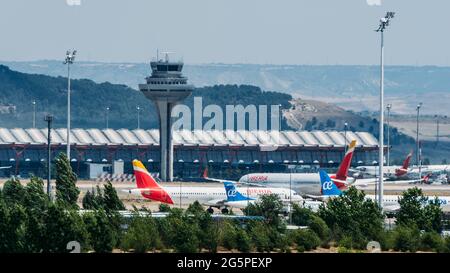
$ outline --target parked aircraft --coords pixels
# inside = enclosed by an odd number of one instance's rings
[[[321,194],[320,177],[318,173],[252,173],[241,177],[238,182],[240,184],[248,184],[263,187],[277,187],[290,188],[302,195],[313,194]],[[336,173],[331,175],[331,178],[339,189],[344,189],[350,184],[355,182],[355,179],[348,176],[348,172],[352,159],[357,141],[353,140],[350,144],[346,153]],[[212,181],[225,182],[226,180],[211,178],[206,178]]]
[[[228,213],[228,207],[240,206],[240,204],[228,201],[226,190],[222,187],[214,186],[164,186],[159,185],[141,162],[137,160],[133,160],[133,167],[136,180],[137,188],[126,190],[127,193],[140,195],[147,199],[173,205],[180,204],[186,205],[197,201],[202,204],[209,207],[208,211],[212,213],[214,208],[221,209],[223,213]],[[257,201],[262,195],[274,194],[280,197],[281,200],[291,200],[294,202],[298,202],[303,199],[294,191],[283,188],[269,188],[253,187],[247,186],[239,189],[240,192],[245,192],[248,197]],[[230,184],[225,184],[225,187]]]

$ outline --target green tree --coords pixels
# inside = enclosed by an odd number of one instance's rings
[[[0,200],[0,253],[14,253],[23,252],[25,249],[25,243],[24,236],[26,232],[25,227],[26,219],[27,215],[24,208],[19,204],[7,204]]]
[[[260,201],[256,203],[250,203],[243,211],[245,215],[258,216],[263,216],[267,224],[271,226],[276,228],[283,229],[282,220],[280,216],[281,212],[283,208],[283,205],[278,195],[273,194],[268,195],[262,195]]]
[[[424,196],[422,190],[416,187],[414,187],[405,191],[399,201],[400,208],[396,218],[397,225],[410,226],[415,226],[421,230],[441,232],[442,228],[442,220],[443,214],[438,198],[430,201]]]
[[[408,226],[400,225],[395,228],[393,235],[393,240],[394,250],[398,251],[407,252],[407,251],[412,252],[416,252],[420,245],[420,232],[416,225]]]
[[[166,236],[165,240],[166,244],[173,248],[176,252],[183,253],[194,253],[198,251],[200,242],[198,236],[198,227],[195,221],[189,218],[189,216],[183,215],[182,211],[178,209],[172,209],[170,215],[163,220],[168,221],[163,225],[159,226],[164,228],[163,232],[164,232]]]
[[[80,191],[76,186],[76,182],[77,178],[75,173],[73,172],[69,161],[67,157],[63,152],[56,158],[56,198],[57,202],[71,208],[78,208],[77,202]]]
[[[96,209],[95,196],[93,192],[92,193],[88,190],[84,196],[83,197],[82,201],[82,205],[85,210],[91,210]]]
[[[324,220],[319,217],[313,214],[308,224],[309,228],[317,234],[321,240],[324,246],[327,244],[330,238],[330,230]]]
[[[32,176],[29,183],[25,186],[25,194],[23,198],[23,202],[24,206],[32,210],[36,210],[40,212],[44,211],[48,206],[50,200],[49,199],[48,195],[44,190],[44,182],[40,177]]]
[[[111,252],[116,244],[117,239],[117,235],[114,228],[111,223],[109,215],[102,209],[92,211],[83,215],[83,221],[85,225],[88,236],[88,244],[95,252],[100,253]]]
[[[255,221],[249,224],[249,230],[248,232],[255,247],[258,252],[263,252],[272,250],[270,239],[270,230],[269,226],[259,221]]]
[[[441,235],[438,233],[434,231],[430,231],[422,234],[420,240],[420,249],[424,251],[443,252],[445,252],[445,242]]]
[[[314,214],[311,210],[307,208],[303,208],[298,205],[299,204],[295,204],[294,203],[291,218],[292,216],[292,221],[295,225],[302,226],[308,226],[312,217]]]
[[[159,212],[170,212],[171,210],[170,206],[166,204],[162,203],[159,205]]]
[[[25,189],[17,178],[11,178],[4,183],[2,192],[3,198],[6,204],[12,205],[13,204],[22,204],[25,194]]]
[[[251,251],[252,249],[252,242],[250,237],[246,231],[245,229],[239,228],[236,231],[236,247],[240,252],[247,253]]]
[[[43,235],[43,243],[42,247],[44,252],[54,252],[58,253],[69,252],[66,248],[69,242],[74,241],[79,242],[83,250],[86,246],[88,235],[82,219],[77,210],[69,209],[64,205],[62,205],[55,203],[51,203],[48,208],[43,219],[43,222],[45,226],[45,232]]]
[[[104,186],[104,193],[103,197],[104,205],[105,210],[109,211],[113,210],[114,211],[122,210],[125,210],[125,207],[122,201],[118,197],[116,189],[115,189],[110,181],[108,181]]]
[[[366,199],[364,193],[358,190],[354,187],[351,187],[340,196],[329,200],[326,206],[322,205],[319,209],[318,216],[323,219],[332,232],[333,238],[338,242],[343,236],[348,236],[352,237],[355,244],[358,248],[365,248],[367,242],[372,240],[379,241],[383,230],[383,225],[384,217],[379,206],[374,202],[372,200]]]
[[[144,253],[150,251],[154,251],[157,249],[162,247],[161,241],[156,220],[149,216],[144,216],[138,215],[136,211],[134,216],[124,236],[123,240],[121,244],[121,248],[126,251],[131,250],[138,253]]]
[[[320,240],[319,236],[313,231],[309,229],[299,229],[293,232],[294,240],[297,246],[297,250],[300,252],[309,251],[313,249],[315,249],[319,246],[321,241]]]
[[[43,234],[45,234],[46,230],[44,222],[44,217],[50,204],[49,198],[47,194],[44,190],[44,183],[42,179],[37,177],[33,176],[30,181],[25,188],[24,203],[27,215],[26,224],[26,232],[25,236],[26,246],[26,252],[34,252],[34,253],[42,251],[45,243],[43,239]]]
[[[200,215],[201,214],[205,211],[202,205],[196,200],[191,204],[188,207],[186,211],[186,214]]]
[[[238,230],[235,223],[229,220],[225,220],[221,222],[220,227],[219,233],[220,239],[220,245],[221,245],[228,250],[237,249]]]
[[[218,224],[214,222],[210,214],[204,211],[197,216],[197,220],[199,228],[198,230],[199,232],[197,235],[200,241],[200,248],[205,249],[212,253],[216,253],[220,241]]]

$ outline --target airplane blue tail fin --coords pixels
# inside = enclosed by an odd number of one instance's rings
[[[224,185],[227,197],[227,201],[240,201],[253,200],[253,199],[243,195],[237,190],[234,184],[235,183],[228,182],[224,182]]]
[[[322,195],[329,196],[333,196],[340,195],[342,192],[335,184],[324,170],[321,170],[319,171],[321,183],[321,189]]]

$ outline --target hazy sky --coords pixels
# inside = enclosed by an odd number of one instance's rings
[[[117,62],[145,62],[155,55],[156,49],[174,51],[181,55],[186,63],[202,63],[221,62],[225,63],[296,64],[377,64],[379,59],[379,35],[372,30],[377,28],[379,19],[388,10],[396,11],[397,15],[386,34],[386,64],[439,65],[450,66],[450,1],[446,0],[208,0],[0,0],[0,60],[14,61],[49,59],[63,59],[67,48],[77,48],[79,60]]]

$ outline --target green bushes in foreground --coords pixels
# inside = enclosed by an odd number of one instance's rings
[[[283,204],[276,195],[263,196],[260,202],[250,204],[243,212],[248,215],[262,216],[264,220],[246,220],[242,222],[229,219],[213,219],[198,202],[194,203],[186,210],[161,205],[160,210],[170,213],[165,218],[153,218],[150,211],[135,209],[133,217],[124,219],[117,211],[124,208],[113,187],[109,182],[103,191],[98,188],[96,192],[92,192],[83,199],[83,207],[90,209],[81,211],[75,201],[78,195],[75,186],[76,181],[65,158],[61,157],[58,164],[59,176],[56,200],[50,200],[44,191],[43,179],[33,177],[25,187],[16,178],[6,182],[0,194],[0,252],[18,253],[31,252],[68,252],[67,244],[72,241],[79,242],[82,251],[109,252],[119,249],[129,252],[180,252],[184,253],[228,251],[239,252],[288,252],[295,250],[299,252],[312,251],[320,246],[324,247],[337,246],[339,252],[365,251],[368,241],[379,241],[383,250],[389,250],[407,252],[426,251],[435,252],[450,252],[450,237],[442,237],[439,233],[442,229],[442,212],[435,199],[430,202],[424,197],[420,190],[414,189],[405,192],[404,198],[400,203],[397,225],[393,231],[384,230],[384,215],[376,204],[365,198],[364,193],[351,188],[341,196],[332,199],[316,213],[295,205],[291,217],[293,224],[304,227],[297,229],[288,229],[286,221],[282,215]]]

